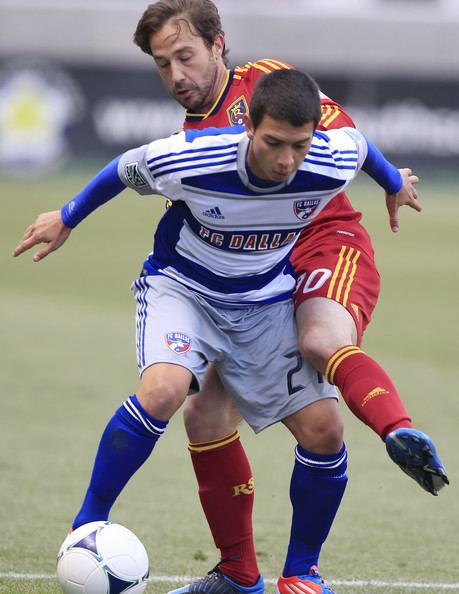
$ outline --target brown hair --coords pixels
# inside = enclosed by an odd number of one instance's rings
[[[250,117],[255,130],[259,126],[265,115],[268,115],[275,119],[285,121],[294,126],[301,126],[312,121],[315,129],[322,116],[319,88],[314,79],[307,74],[300,71],[283,69],[272,72],[261,77],[256,84],[250,103]]]
[[[212,0],[160,0],[148,6],[138,23],[133,39],[134,43],[145,53],[151,55],[149,40],[151,35],[157,33],[169,19],[176,17],[185,20],[193,27],[209,49],[211,48],[217,35],[224,35],[218,10]],[[222,56],[223,63],[228,67],[228,51],[225,46]]]

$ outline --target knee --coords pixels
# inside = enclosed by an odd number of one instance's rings
[[[302,330],[299,336],[299,345],[301,353],[304,359],[313,365],[318,371],[323,372],[327,362],[333,353],[332,348],[333,348],[329,343],[329,339],[323,328],[318,325],[311,324],[306,328]]]
[[[303,358],[312,364],[319,372],[324,373],[327,364],[331,356],[342,347],[352,344],[356,344],[357,338],[357,330],[353,319],[349,312],[340,304],[330,299],[318,298],[309,300],[300,306],[297,312],[297,318],[299,341],[299,345]]]
[[[142,382],[137,393],[137,398],[147,412],[158,419],[167,420],[178,410],[183,403],[186,395],[182,387],[167,381],[156,380],[154,383],[146,382]]]
[[[327,399],[306,407],[297,413],[286,419],[284,419],[284,423],[294,436],[301,447],[309,451],[321,454],[333,454],[337,452],[341,449],[343,443],[344,429],[343,425],[336,401]]]
[[[237,408],[229,398],[225,400],[219,399],[208,399],[204,394],[198,393],[188,397],[183,412],[184,422],[187,435],[191,443],[200,443],[210,441],[215,441],[223,438],[234,432],[241,420],[240,414]]]
[[[343,444],[344,432],[344,428],[340,419],[336,419],[334,420],[325,422],[314,428],[308,438],[309,444],[305,449],[318,453],[334,454],[340,450]]]
[[[193,443],[197,443],[201,441],[206,441],[206,439],[202,440],[200,438],[202,435],[202,427],[207,424],[205,419],[206,413],[206,408],[199,395],[200,394],[193,394],[187,398],[183,412],[184,423],[188,438]]]

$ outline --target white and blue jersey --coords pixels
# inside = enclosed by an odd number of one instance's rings
[[[367,155],[367,143],[363,135],[351,128],[315,133],[310,151],[297,172],[286,182],[267,186],[260,181],[254,181],[247,167],[249,140],[243,127],[182,132],[123,153],[118,163],[118,175],[123,183],[143,195],[158,194],[169,198],[174,204],[164,213],[155,233],[154,248],[145,263],[145,274],[163,274],[220,303],[240,304],[273,302],[291,297],[295,284],[293,270],[289,261],[290,253],[302,229],[340,192],[354,179]]]

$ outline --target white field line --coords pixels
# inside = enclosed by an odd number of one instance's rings
[[[332,586],[347,586],[359,588],[371,587],[376,588],[406,588],[435,591],[442,590],[459,590],[459,583],[435,583],[390,581],[372,580],[342,580],[336,579],[326,581]],[[0,579],[27,580],[48,580],[55,579],[55,574],[26,573],[4,572],[0,572]],[[149,581],[153,582],[186,583],[196,578],[189,576],[150,576]],[[273,584],[277,583],[275,578],[271,579],[267,578],[264,583]]]

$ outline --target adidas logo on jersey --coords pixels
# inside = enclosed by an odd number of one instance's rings
[[[215,207],[207,210],[202,213],[202,215],[210,218],[219,219],[223,219],[225,218],[221,211],[219,207]]]

